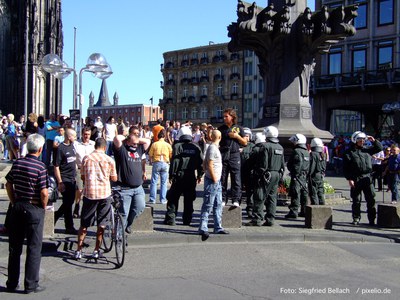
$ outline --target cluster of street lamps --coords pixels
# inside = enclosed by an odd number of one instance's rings
[[[82,93],[82,76],[83,72],[89,72],[93,74],[96,78],[102,79],[106,79],[113,74],[111,67],[107,62],[106,58],[102,54],[98,53],[93,53],[88,58],[86,66],[81,69],[79,73],[79,87],[77,93],[77,73],[75,69],[68,66],[58,55],[54,54],[48,54],[43,57],[41,64],[43,70],[47,72],[57,78],[62,80],[67,77],[73,72],[73,110],[79,109],[79,128],[83,127],[82,126],[82,107],[84,100]],[[79,129],[79,137],[81,137],[81,133]]]

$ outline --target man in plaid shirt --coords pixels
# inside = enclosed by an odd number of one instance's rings
[[[95,142],[95,151],[85,157],[82,162],[81,171],[82,180],[84,181],[83,198],[83,204],[81,216],[81,225],[78,234],[78,245],[75,254],[75,259],[80,259],[82,256],[82,249],[85,237],[87,233],[87,228],[93,225],[97,214],[97,224],[96,245],[92,257],[96,259],[99,257],[99,250],[102,240],[105,227],[108,221],[111,207],[111,187],[110,180],[115,182],[117,178],[115,163],[111,157],[105,154],[107,143],[104,138],[98,138]]]

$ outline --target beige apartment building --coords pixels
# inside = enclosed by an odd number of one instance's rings
[[[400,85],[400,0],[375,0],[365,1],[349,0],[345,1],[329,0],[324,1],[318,0],[316,4],[316,11],[325,5],[329,8],[335,8],[341,5],[358,5],[358,16],[355,20],[356,35],[336,44],[332,45],[329,52],[318,57],[311,88],[314,123],[321,128],[325,128],[337,135],[341,134],[346,135],[360,129],[378,136],[398,135],[399,125],[400,95],[399,91]]]
[[[175,120],[183,122],[189,120],[195,124],[206,123],[210,123],[217,126],[223,123],[223,113],[224,109],[230,107],[236,109],[239,117],[239,123],[242,124],[243,120],[242,99],[243,57],[243,53],[230,53],[227,47],[227,43],[214,44],[211,41],[209,45],[167,52],[163,54],[164,62],[161,66],[161,70],[164,81],[160,83],[163,90],[163,96],[158,105],[162,108],[165,120]]]

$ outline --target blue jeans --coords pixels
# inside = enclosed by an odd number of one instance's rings
[[[113,156],[113,141],[107,141],[106,154],[109,156]]]
[[[204,179],[204,189],[203,204],[201,210],[200,222],[199,231],[202,232],[208,232],[208,223],[209,215],[213,210],[214,226],[214,232],[218,232],[223,230],[222,223],[222,188],[221,181],[215,183],[209,178],[205,176]]]
[[[150,195],[149,202],[154,203],[156,202],[157,189],[157,185],[159,176],[159,174],[161,179],[160,188],[160,202],[162,203],[166,203],[167,183],[168,176],[169,166],[166,162],[154,162],[152,165],[151,186],[150,184]]]
[[[391,191],[391,200],[394,201],[398,201],[398,192],[399,194],[398,188],[399,176],[396,174],[389,174],[388,179],[388,186]]]
[[[129,189],[124,189],[117,192],[119,194],[122,204],[119,209],[127,228],[128,227],[131,226],[134,220],[141,214],[142,214],[145,208],[145,193],[143,187],[139,186],[140,187]]]

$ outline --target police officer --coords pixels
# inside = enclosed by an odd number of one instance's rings
[[[348,180],[350,188],[350,195],[352,199],[352,207],[353,225],[358,225],[361,218],[361,192],[363,192],[367,203],[367,213],[370,226],[371,225],[375,225],[376,214],[375,201],[375,194],[372,179],[372,164],[371,159],[373,154],[377,153],[382,150],[382,144],[371,136],[367,136],[364,132],[356,131],[351,135],[351,147],[345,152],[343,160],[343,170],[345,178]],[[372,147],[368,148],[364,148],[365,141],[368,140],[372,143]]]
[[[249,160],[250,164],[254,166],[254,175],[255,183],[253,200],[254,200],[252,221],[246,224],[246,226],[274,226],[277,200],[277,192],[279,181],[283,174],[285,166],[284,165],[284,152],[283,147],[279,144],[278,135],[279,133],[277,128],[273,126],[269,126],[264,129],[264,133],[266,141],[256,144],[250,156]],[[264,217],[264,202],[266,207],[265,222],[262,224]]]
[[[241,163],[241,176],[242,186],[246,193],[246,211],[250,219],[252,217],[253,203],[253,167],[248,161],[250,155],[254,148],[255,144],[252,140],[252,133],[249,127],[243,128],[245,135],[244,137],[247,141],[247,145],[240,149]]]
[[[309,153],[306,146],[306,137],[302,134],[298,133],[289,138],[289,141],[294,145],[294,149],[291,155],[287,164],[287,167],[290,173],[291,178],[290,187],[291,203],[289,206],[289,213],[284,218],[295,219],[299,216],[304,218],[305,206],[307,203],[308,192],[307,187],[307,178],[309,170],[309,166],[310,160]],[[299,214],[298,211],[299,207],[301,208]]]
[[[319,138],[313,138],[311,142],[310,163],[308,187],[309,189],[309,194],[312,205],[325,205],[324,196],[324,186],[323,182],[324,176],[326,169],[326,158],[323,149],[324,146],[322,140]]]
[[[180,196],[183,192],[184,198],[183,223],[185,225],[190,225],[192,219],[193,209],[193,202],[196,197],[196,181],[199,185],[203,174],[202,163],[202,152],[199,147],[192,142],[192,136],[191,129],[185,125],[178,132],[179,141],[173,145],[173,151],[171,163],[169,171],[169,179],[171,183],[171,187],[167,193],[167,209],[164,221],[164,224],[169,225],[175,225],[175,221],[178,209],[178,205]],[[197,178],[195,173],[197,169]]]

